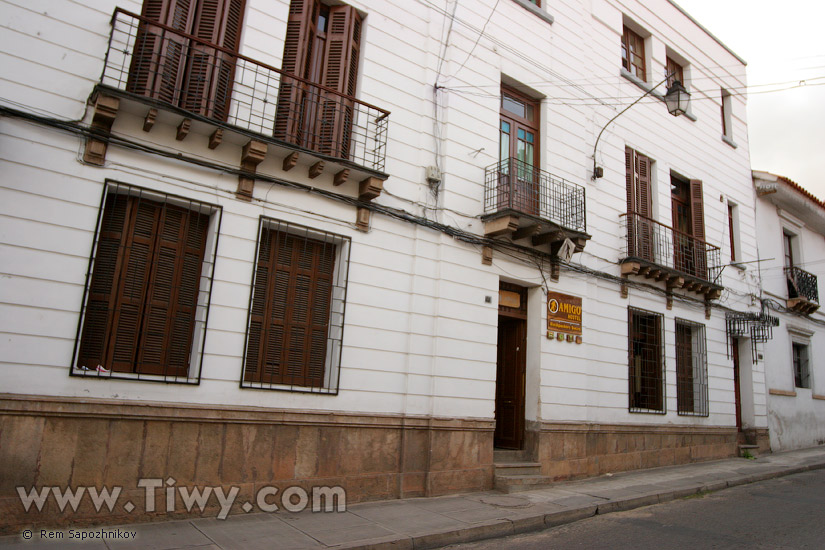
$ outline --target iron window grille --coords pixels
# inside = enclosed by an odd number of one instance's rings
[[[794,383],[796,388],[811,388],[809,362],[809,349],[808,345],[796,342],[792,342],[792,354],[794,373]]]
[[[761,312],[726,312],[726,336],[728,344],[728,359],[733,356],[733,347],[737,345],[737,338],[743,337],[750,338],[752,351],[753,362],[755,365],[758,361],[757,344],[765,343],[773,338],[773,328],[779,326],[779,318]]]
[[[110,378],[193,384],[199,384],[221,214],[221,207],[186,198],[161,193],[109,180],[104,188],[87,277],[70,375],[97,378]]]
[[[709,416],[708,401],[707,359],[705,325],[677,318],[675,322],[676,342],[677,412],[680,416]]]
[[[629,306],[628,314],[629,408],[630,412],[661,414],[666,414],[665,391],[665,369],[663,324],[663,315]]]
[[[255,268],[253,274],[241,386],[247,388],[337,394],[339,381],[349,260],[351,241],[347,237],[261,216]]]

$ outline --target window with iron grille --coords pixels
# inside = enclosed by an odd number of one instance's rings
[[[646,62],[644,44],[644,39],[638,34],[625,25],[623,29],[621,48],[622,56],[622,65],[624,69],[646,83]]]
[[[344,237],[277,220],[261,218],[257,258],[254,272],[242,382],[242,387],[329,393],[337,393],[343,328],[350,240]]]
[[[675,322],[676,341],[677,411],[679,415],[708,416],[707,358],[705,329],[704,325],[677,318]]]
[[[198,383],[220,216],[219,207],[118,183],[109,183],[105,191],[86,288],[72,375],[118,378],[134,378],[169,382]]]
[[[800,343],[793,342],[792,347],[795,387],[802,388],[811,388],[809,365],[809,350],[808,345]]]
[[[633,412],[665,414],[666,410],[664,396],[665,377],[664,372],[663,335],[663,315],[631,307],[628,310],[628,348],[629,370],[629,410]]]

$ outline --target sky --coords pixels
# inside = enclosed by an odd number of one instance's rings
[[[747,63],[748,83],[748,119],[751,163],[753,170],[763,170],[789,178],[825,201],[825,29],[825,0],[785,0],[781,2],[762,0],[674,0],[688,13]]]

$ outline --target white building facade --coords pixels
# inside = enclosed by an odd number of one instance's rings
[[[350,501],[444,494],[521,482],[494,470],[494,449],[514,450],[506,460],[538,463],[544,481],[731,456],[745,438],[767,448],[765,361],[754,362],[752,332],[740,332],[732,353],[728,316],[759,314],[757,239],[744,98],[746,64],[671,1],[496,1],[150,0],[52,4],[1,0],[5,36],[0,127],[2,244],[0,464],[4,464],[0,496],[8,527],[41,521],[124,521],[141,514],[167,517],[183,510],[156,510],[23,513],[16,487],[123,486],[126,495],[144,495],[137,479],[174,477],[178,486],[239,486],[238,508],[265,486],[343,486]],[[691,93],[690,109],[677,119],[668,114],[663,96],[675,79]]]
[[[825,274],[823,267],[825,256],[825,204],[790,179],[754,170],[754,184],[758,198],[756,208],[759,224],[757,229],[764,304],[779,321],[771,345],[765,347],[764,358],[767,389],[768,419],[771,447],[775,451],[802,448],[825,444],[825,427],[822,420],[825,416],[825,362],[821,358],[825,352],[825,317],[819,308],[820,303],[818,277]]]

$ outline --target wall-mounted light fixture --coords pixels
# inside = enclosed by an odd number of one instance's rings
[[[678,116],[686,113],[689,105],[690,98],[690,94],[678,80],[674,80],[672,84],[668,89],[664,97],[664,101],[670,114],[674,116]],[[608,126],[623,114],[653,92],[657,88],[671,78],[676,73],[671,73],[663,80],[651,88],[640,97],[616,115],[606,123],[599,133],[594,146],[593,159],[593,174],[591,180],[595,180],[604,176],[603,168],[597,165],[596,159],[597,147],[600,139],[603,133]]]

